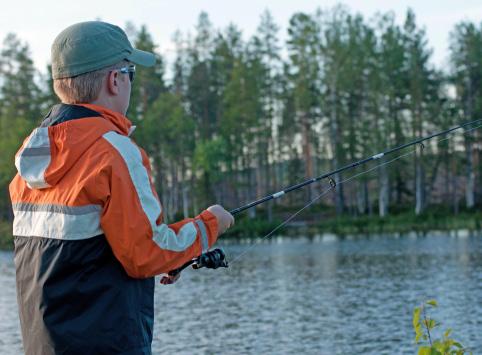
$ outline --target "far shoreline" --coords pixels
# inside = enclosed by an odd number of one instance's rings
[[[349,239],[386,237],[401,238],[414,238],[429,235],[446,235],[461,238],[482,236],[482,215],[481,211],[474,210],[469,212],[465,211],[455,215],[438,211],[424,214],[418,216],[411,212],[404,212],[387,216],[383,218],[376,216],[359,216],[325,217],[319,221],[301,221],[295,220],[283,227],[268,239],[290,238],[290,239],[302,237],[319,241],[324,241]],[[260,240],[282,223],[282,219],[270,222],[261,217],[250,219],[245,217],[239,219],[233,228],[220,239],[229,244],[238,240]],[[13,238],[11,230],[11,222],[0,221],[0,250],[8,251],[13,249]]]

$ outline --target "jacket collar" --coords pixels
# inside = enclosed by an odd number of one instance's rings
[[[97,112],[104,118],[112,123],[119,131],[118,133],[128,136],[132,133],[135,128],[132,123],[127,117],[122,114],[109,109],[102,106],[90,104],[79,104],[78,106],[84,107],[93,111]]]
[[[45,127],[54,126],[69,121],[77,119],[97,117],[102,117],[114,125],[118,133],[129,136],[135,128],[127,117],[119,113],[99,105],[87,104],[74,104],[76,105],[60,103],[52,107],[52,108],[43,121],[40,127]]]

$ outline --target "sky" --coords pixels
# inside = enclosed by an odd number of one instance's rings
[[[201,10],[207,12],[215,28],[224,28],[234,22],[243,33],[244,39],[248,39],[256,31],[260,16],[266,9],[270,10],[280,29],[280,40],[285,40],[289,18],[296,12],[314,13],[318,8],[328,9],[336,5],[340,1],[286,0],[245,0],[241,1],[217,0],[139,0],[135,1],[119,0],[91,0],[69,1],[52,0],[22,1],[0,0],[0,41],[4,39],[8,32],[12,32],[29,45],[35,65],[40,71],[45,72],[47,64],[50,60],[50,46],[57,34],[73,23],[98,19],[118,25],[124,28],[128,20],[137,26],[146,25],[158,47],[158,51],[169,60],[173,54],[172,34],[177,30],[194,33],[194,28]],[[384,0],[346,0],[341,2],[353,12],[359,12],[368,20],[378,12],[392,11],[396,14],[397,22],[402,24],[407,8],[412,8],[416,14],[418,24],[426,29],[429,44],[433,51],[432,63],[442,70],[447,65],[448,51],[448,36],[455,24],[463,20],[482,23],[482,0]]]

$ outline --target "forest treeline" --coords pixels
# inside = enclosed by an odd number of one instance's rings
[[[129,24],[126,29],[135,47],[157,53],[158,61],[155,67],[137,69],[128,116],[137,127],[134,138],[150,155],[157,189],[169,220],[194,214],[211,203],[220,203],[229,208],[234,208],[285,187],[386,149],[466,121],[482,118],[482,23],[461,22],[451,29],[444,28],[450,35],[448,67],[438,68],[432,64],[430,44],[413,11],[408,10],[403,21],[397,21],[393,13],[378,14],[368,20],[340,5],[328,10],[311,13],[296,13],[290,18],[285,42],[281,44],[279,28],[268,10],[261,15],[259,26],[253,36],[246,38],[235,24],[219,30],[212,24],[207,13],[201,13],[194,33],[177,31],[172,38],[175,45],[174,59],[167,64],[147,28]],[[461,209],[472,209],[482,202],[481,130],[455,133],[450,139],[429,141],[425,146],[389,165],[369,165],[333,177],[337,182],[369,168],[374,169],[347,184],[340,184],[319,203],[338,215],[386,215],[404,208],[419,214],[431,206],[441,206],[456,213]],[[58,100],[53,93],[51,79],[34,68],[28,45],[11,32],[4,38],[0,56],[0,219],[11,219],[7,186],[15,172],[14,155],[24,138]],[[262,215],[271,218],[273,205],[279,210],[288,210],[304,204],[330,185],[322,182],[262,207]]]

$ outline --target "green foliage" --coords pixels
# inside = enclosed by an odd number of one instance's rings
[[[145,26],[128,25],[127,34],[137,48],[157,53],[158,63],[152,68],[139,68],[133,86],[128,116],[138,128],[132,138],[149,152],[157,188],[168,216],[195,214],[214,201],[233,208],[305,179],[418,137],[482,115],[482,26],[462,21],[450,34],[450,74],[435,69],[430,63],[431,51],[424,30],[417,23],[414,12],[409,9],[401,26],[391,12],[368,19],[340,4],[334,8],[312,13],[294,13],[287,25],[288,35],[285,44],[279,41],[279,27],[268,10],[263,13],[256,33],[246,41],[241,30],[234,23],[221,30],[212,24],[207,13],[201,13],[194,34],[176,32],[172,78],[165,79],[165,63],[151,34]],[[476,149],[482,136],[475,131],[464,136],[464,147],[452,139],[428,145],[423,154],[409,155],[349,184],[338,184],[334,197],[328,196],[322,201],[326,217],[317,227],[337,233],[381,232],[459,228],[477,229],[482,225],[472,214],[464,224],[463,218],[449,217],[449,211],[459,213],[463,202],[473,196],[469,207],[479,203],[482,164],[475,164],[481,153]],[[0,59],[0,217],[9,219],[7,186],[14,173],[13,156],[27,134],[57,100],[53,94],[50,81],[35,70],[27,46],[12,33],[5,37]],[[279,211],[316,196],[316,186],[312,185],[299,194],[293,193],[271,205]],[[416,204],[420,218],[398,211],[398,207]],[[424,209],[438,203],[446,205],[443,217]],[[376,210],[381,217],[391,213],[390,218],[374,218]],[[287,55],[284,60],[280,54],[284,46]],[[464,185],[464,192],[459,181],[471,182]],[[333,218],[333,204],[338,218]]]
[[[482,222],[482,218],[478,212],[464,212],[454,215],[446,209],[437,210],[437,207],[433,206],[422,214],[418,215],[406,208],[399,211],[394,211],[389,215],[385,217],[361,215],[362,216],[343,216],[335,217],[333,211],[326,207],[321,211],[317,212],[313,212],[313,219],[322,220],[315,224],[314,228],[319,231],[341,235],[356,234],[384,234],[417,232],[424,233],[435,230],[442,230],[446,231],[463,229],[468,230],[477,231],[481,230]],[[305,213],[306,219],[311,217],[310,213]]]
[[[149,107],[139,128],[141,138],[147,150],[150,154],[155,155],[160,151],[166,155],[164,159],[173,159],[181,157],[187,157],[192,154],[194,147],[194,140],[195,126],[193,120],[186,112],[182,104],[181,97],[175,93],[166,92],[161,94]]]
[[[0,220],[0,250],[9,250],[13,249],[13,241],[12,228],[12,224],[9,222]]]
[[[163,58],[157,52],[156,46],[151,35],[148,31],[146,26],[141,26],[140,30],[132,29],[135,37],[134,46],[139,49],[154,53],[156,56],[156,64],[151,67],[138,68],[135,79],[135,83],[132,88],[128,116],[136,124],[143,119],[149,108],[162,92],[166,90],[164,79],[164,65]]]
[[[218,182],[222,175],[221,170],[226,153],[226,143],[223,138],[216,138],[211,140],[202,142],[196,145],[196,149],[194,153],[194,170],[201,172],[210,172],[210,174],[213,178],[212,182],[214,183]]]
[[[236,220],[234,227],[230,228],[225,235],[225,237],[239,237],[239,236],[251,238],[257,238],[262,237],[269,233],[282,222],[279,220],[268,221],[264,218],[252,220],[248,218],[242,218]]]
[[[419,306],[414,309],[412,322],[415,333],[415,343],[419,346],[418,351],[418,355],[455,355],[472,354],[472,352],[461,344],[450,337],[452,331],[450,328],[444,331],[441,338],[435,338],[435,328],[440,326],[441,324],[427,315],[427,306],[431,309],[438,307],[437,300],[430,300]]]
[[[13,34],[8,34],[5,39],[0,54],[0,176],[0,219],[8,217],[7,213],[9,200],[7,196],[8,183],[15,174],[14,155],[21,145],[26,136],[41,118],[42,105],[40,101],[41,95],[40,89],[35,82],[36,72],[30,54],[28,45],[23,43]]]

